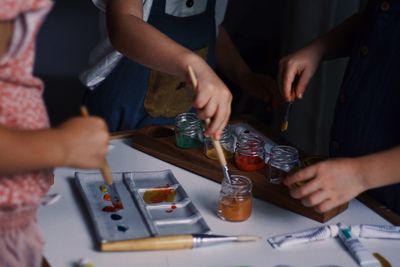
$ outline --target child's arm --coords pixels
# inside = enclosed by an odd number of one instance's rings
[[[356,14],[347,19],[341,24],[326,34],[314,40],[305,47],[281,59],[279,66],[278,82],[284,98],[288,101],[293,101],[296,97],[301,99],[311,78],[313,77],[321,61],[325,59],[330,59],[348,55],[350,50],[352,40],[355,33],[358,29],[362,18],[362,14]],[[294,84],[295,77],[298,76],[298,82]],[[295,94],[292,94],[292,87],[293,85]]]
[[[198,115],[200,119],[203,119],[212,117],[212,122],[206,133],[218,136],[222,131],[228,120],[230,115],[230,105],[232,97],[227,87],[217,76],[204,60],[191,51],[180,45],[165,35],[149,24],[143,21],[142,16],[142,0],[133,0],[131,1],[121,0],[108,1],[106,10],[107,24],[110,40],[114,47],[126,56],[152,69],[186,78],[188,65],[191,65],[199,81],[196,97],[194,101],[194,105],[199,111]]]
[[[30,130],[23,130],[13,129],[0,125],[0,175],[6,175],[61,166],[81,168],[99,168],[103,165],[108,145],[108,133],[104,121],[98,118],[90,117],[92,118],[77,118],[69,120],[56,129]]]
[[[352,199],[362,192],[371,189],[396,183],[400,183],[400,146],[388,150],[357,158],[345,158],[328,160],[311,166],[297,172],[284,180],[284,184],[290,187],[297,182],[311,180],[298,188],[291,190],[292,197],[302,200],[303,205],[310,207],[314,207],[318,212],[325,212]]]
[[[272,78],[266,75],[254,73],[242,58],[229,35],[221,25],[219,28],[219,35],[216,44],[216,53],[217,67],[221,72],[225,76],[236,85],[247,93],[265,102],[271,102],[275,104],[279,100],[277,84]]]

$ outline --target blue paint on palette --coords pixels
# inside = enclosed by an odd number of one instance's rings
[[[129,227],[126,225],[118,225],[117,227],[118,231],[123,232],[124,232],[128,231]]]
[[[112,220],[121,220],[122,218],[122,216],[118,214],[111,214],[110,216]]]

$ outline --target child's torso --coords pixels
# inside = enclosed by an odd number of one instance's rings
[[[36,36],[41,24],[50,8],[51,8],[52,2],[48,0],[5,0],[0,11],[0,20],[5,21],[13,21],[13,33],[5,54],[0,59],[0,124],[12,128],[24,130],[33,130],[47,128],[49,125],[46,109],[42,97],[42,82],[33,76],[32,72],[34,59],[34,53]],[[34,205],[38,203],[43,195],[48,190],[52,177],[48,171],[40,171],[4,177],[0,177],[0,206]],[[31,153],[29,150],[25,153]]]

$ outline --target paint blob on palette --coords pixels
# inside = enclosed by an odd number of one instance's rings
[[[171,187],[168,185],[164,187],[158,187],[149,189],[144,192],[143,198],[146,204],[152,204],[164,202],[172,202],[175,200],[176,194],[176,189]]]
[[[129,230],[129,226],[123,224],[119,224],[118,226],[117,224],[117,229],[119,232],[123,232],[124,233],[128,231]]]
[[[115,221],[118,221],[122,219],[123,217],[121,215],[117,214],[111,214],[110,218]]]
[[[177,207],[175,203],[172,203],[171,207],[165,211],[168,213],[172,213]]]

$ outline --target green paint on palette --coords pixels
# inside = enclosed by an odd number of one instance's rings
[[[111,214],[110,216],[112,220],[121,220],[122,218],[122,216],[118,214]]]
[[[117,228],[117,230],[121,232],[125,232],[129,230],[129,227],[126,225],[118,225]]]

